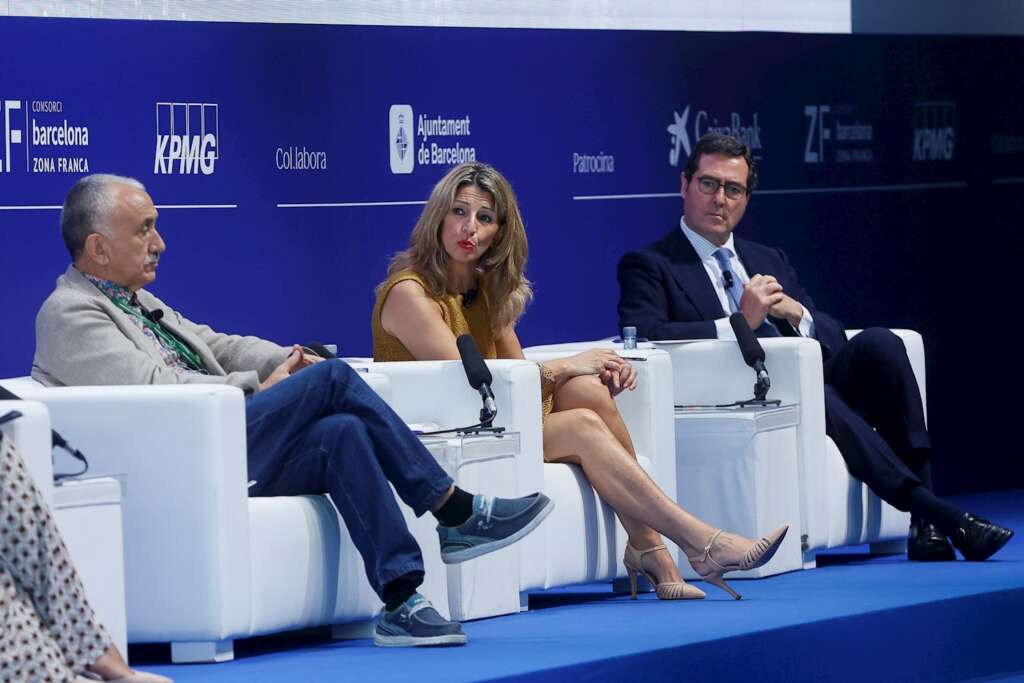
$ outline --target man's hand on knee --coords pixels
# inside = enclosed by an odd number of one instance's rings
[[[294,345],[291,352],[284,362],[277,366],[267,379],[260,383],[260,389],[265,390],[287,378],[294,372],[304,367],[303,360],[304,355],[300,346]]]

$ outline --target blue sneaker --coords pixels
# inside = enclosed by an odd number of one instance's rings
[[[468,640],[459,623],[446,620],[438,613],[428,600],[419,593],[415,593],[394,611],[382,610],[375,628],[374,639],[375,645],[383,647],[407,647],[430,646],[464,645]]]
[[[515,543],[533,531],[552,511],[555,503],[542,493],[535,493],[521,498],[509,499],[475,495],[473,502],[473,514],[462,524],[456,527],[438,526],[442,561],[447,564],[457,564],[483,555]]]

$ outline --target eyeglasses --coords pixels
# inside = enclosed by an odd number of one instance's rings
[[[715,178],[708,176],[702,176],[697,178],[698,189],[703,193],[709,195],[716,195],[720,187],[724,187],[724,192],[726,197],[733,200],[737,200],[745,196],[747,192],[747,188],[743,185],[733,182],[722,182]]]

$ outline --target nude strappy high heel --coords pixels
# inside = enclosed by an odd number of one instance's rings
[[[643,565],[643,556],[660,551],[667,551],[666,545],[657,545],[641,551],[635,548],[628,543],[622,560],[629,574],[632,600],[637,600],[637,574],[643,574],[654,585],[657,597],[661,600],[677,600],[702,599],[706,596],[703,591],[682,581],[676,582],[658,582],[652,573],[646,570]]]
[[[705,545],[701,555],[687,558],[693,568],[703,579],[727,592],[737,600],[742,599],[740,595],[724,581],[723,574],[730,571],[754,569],[767,563],[774,555],[788,531],[787,525],[756,541],[751,541],[749,547],[733,562],[724,564],[714,557],[715,543],[724,531],[720,529],[715,531]],[[719,558],[722,552],[719,548]]]

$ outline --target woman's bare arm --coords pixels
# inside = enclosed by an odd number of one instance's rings
[[[444,321],[439,304],[428,296],[423,287],[413,280],[405,280],[392,287],[381,309],[381,323],[384,330],[398,339],[417,360],[458,360],[460,356],[454,335]]]

